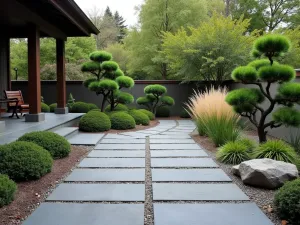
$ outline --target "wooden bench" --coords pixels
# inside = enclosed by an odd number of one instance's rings
[[[9,100],[12,99],[18,99],[17,108],[17,109],[22,116],[24,110],[29,110],[29,104],[25,104],[24,101],[22,94],[23,93],[19,90],[17,91],[4,91],[5,97],[5,98]],[[7,105],[7,110],[8,112],[15,109],[16,105],[16,103],[14,102],[8,102]]]

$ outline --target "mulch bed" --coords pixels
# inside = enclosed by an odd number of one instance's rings
[[[62,179],[70,172],[70,170],[80,162],[82,158],[86,156],[90,149],[86,147],[80,146],[72,146],[72,150],[70,154],[67,158],[55,160],[52,168],[52,172],[46,175],[40,179],[35,181],[31,181],[18,183],[18,190],[15,196],[15,199],[10,205],[0,208],[0,225],[11,225],[20,224],[40,203],[44,201],[47,194],[48,190],[55,186]]]

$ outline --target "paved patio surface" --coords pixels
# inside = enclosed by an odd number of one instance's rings
[[[161,120],[159,125],[144,131],[115,134],[109,134],[101,138],[90,153],[66,179],[64,183],[60,184],[47,199],[23,224],[28,225],[146,225],[202,225],[272,225],[271,221],[264,214],[231,180],[207,154],[203,148],[193,141],[189,135],[195,128],[194,122],[187,120]],[[82,143],[74,135],[73,139],[76,144],[86,144],[89,138],[87,134]],[[152,215],[143,215],[149,211],[148,206]],[[147,219],[154,216],[153,222]],[[153,197],[149,198],[149,189]],[[94,134],[90,134],[91,140]]]

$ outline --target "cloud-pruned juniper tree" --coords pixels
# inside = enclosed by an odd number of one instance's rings
[[[225,100],[234,108],[234,110],[242,116],[248,118],[253,125],[257,128],[257,132],[261,143],[266,141],[268,130],[282,126],[281,125],[298,127],[300,124],[300,113],[294,107],[295,104],[300,104],[300,84],[291,82],[295,79],[296,74],[294,68],[290,66],[280,64],[273,59],[280,56],[282,56],[290,50],[291,46],[290,41],[285,37],[281,35],[267,35],[258,39],[254,44],[252,55],[258,59],[245,66],[237,67],[232,73],[232,78],[237,81],[247,85],[253,85],[258,87],[256,88],[242,88],[229,92]],[[278,84],[277,94],[273,95],[270,90],[272,85]],[[282,106],[274,112],[273,111],[277,105]],[[272,118],[270,121],[266,118],[272,114]],[[261,105],[267,101],[268,103]]]
[[[90,54],[90,61],[84,63],[81,68],[83,72],[87,72],[93,75],[93,78],[90,78],[84,81],[84,86],[88,88],[89,90],[94,92],[98,95],[102,95],[103,97],[101,105],[101,111],[104,111],[105,103],[110,103],[110,110],[113,111],[115,107],[119,104],[129,104],[134,102],[134,98],[131,94],[121,91],[121,89],[126,88],[132,88],[134,85],[134,80],[129,77],[124,75],[123,71],[119,67],[119,66],[116,62],[112,61],[112,56],[110,53],[103,51],[96,51]]]

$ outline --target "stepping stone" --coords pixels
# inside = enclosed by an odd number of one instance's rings
[[[212,159],[208,158],[152,158],[151,161],[151,166],[154,167],[162,167],[160,168],[169,167],[173,167],[175,168],[180,167],[187,168],[191,167],[200,168],[215,168],[219,167]]]
[[[150,143],[153,144],[196,144],[194,140],[192,139],[176,139],[178,140],[170,139],[152,139],[152,137],[150,137]]]
[[[145,159],[143,158],[84,158],[79,165],[79,167],[84,168],[144,168],[145,166]]]
[[[124,135],[114,134],[107,134],[105,137],[105,139],[135,139],[133,137]]]
[[[230,182],[231,180],[225,173],[223,170],[219,169],[152,169],[152,179],[154,182],[157,181],[166,181],[170,182],[179,181],[185,182],[184,181],[189,182],[193,181],[206,182]]]
[[[144,158],[145,156],[145,151],[139,151],[141,150],[136,151],[132,151],[122,150],[121,151],[117,150],[111,151],[113,150],[92,150],[88,156],[90,158]]]
[[[181,150],[201,150],[201,149],[198,144],[151,144],[150,147],[150,149],[155,150],[167,150],[165,149],[174,150],[178,149]]]
[[[194,150],[152,150],[151,153],[151,157],[155,158],[166,157],[208,157],[207,153],[205,151],[201,150],[196,151]]]
[[[67,203],[42,203],[34,212],[22,225],[101,225],[144,225],[144,204],[93,204]]]
[[[172,135],[170,136],[175,135],[187,135],[192,132],[177,132],[170,131],[162,133],[165,135]]]
[[[121,133],[124,135],[135,138],[145,138],[151,134],[146,134],[134,132],[127,132],[125,133]]]
[[[145,139],[131,139],[133,138],[129,139],[106,139],[106,138],[101,140],[101,143],[106,144],[145,144]]]
[[[95,148],[95,150],[102,150],[100,149],[107,150],[145,150],[145,144],[98,144]]]
[[[159,135],[152,135],[151,138],[154,139],[174,139],[172,140],[181,139],[191,139],[191,137],[190,136],[186,134],[178,135],[164,135],[163,133]]]
[[[69,141],[71,145],[96,145],[104,135],[104,134],[83,133],[79,132],[79,133],[67,140]]]
[[[148,136],[151,135],[155,134],[159,134],[161,132],[159,131],[138,131],[135,133],[144,134],[148,134]]]
[[[47,199],[47,201],[90,201],[94,202],[105,201],[144,201],[145,195],[145,188],[144,184],[79,184],[63,183],[58,186],[54,191]]]
[[[112,181],[144,181],[145,179],[145,170],[143,169],[75,169],[66,179],[65,181],[82,182]]]
[[[242,190],[238,188],[235,184],[189,184],[167,183],[153,183],[153,200],[160,201],[164,200],[168,201],[172,201],[176,200],[181,201],[189,201],[194,200],[203,201],[209,201],[242,200],[249,200],[249,198],[244,194]]]
[[[187,224],[190,225],[197,225],[199,224],[208,225],[272,225],[273,224],[261,210],[253,203],[246,203],[236,204],[230,203],[214,204],[208,203],[210,204],[154,204],[154,221],[155,225],[168,225],[166,224],[179,225]]]

